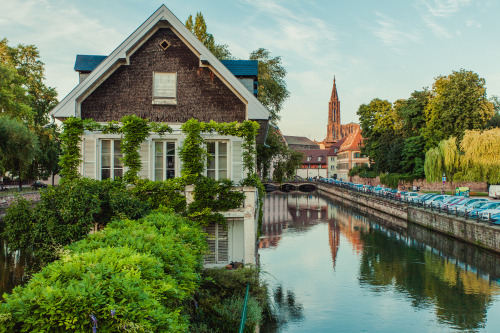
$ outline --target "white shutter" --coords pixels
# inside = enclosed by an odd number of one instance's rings
[[[204,227],[204,231],[208,234],[207,237],[207,242],[209,246],[209,253],[205,257],[205,263],[220,264],[226,264],[229,262],[228,245],[228,233],[224,226],[219,224],[212,224],[209,226]]]
[[[243,167],[243,159],[242,154],[243,150],[242,145],[242,141],[238,141],[236,140],[232,142],[232,156],[231,161],[232,159],[232,165],[231,180],[237,183],[242,180],[244,176],[243,173],[244,172]]]
[[[96,169],[96,141],[94,137],[90,137],[86,136],[88,137],[84,137],[83,143],[84,147],[83,152],[83,177],[95,178],[96,172],[95,167]]]
[[[150,142],[148,141],[143,141],[140,145],[140,149],[139,154],[140,152],[140,158],[142,165],[141,169],[139,172],[139,176],[140,178],[149,179],[149,169],[150,165],[149,156],[149,146]]]
[[[154,97],[167,98],[176,98],[176,73],[158,73],[154,72]]]

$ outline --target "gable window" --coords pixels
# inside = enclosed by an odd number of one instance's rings
[[[175,178],[175,142],[171,141],[154,141],[154,150],[155,154],[154,159],[154,179],[157,181],[161,181],[166,179]]]
[[[153,72],[153,104],[176,104],[177,82],[177,73]]]
[[[101,156],[101,180],[112,178],[112,179],[123,176],[123,165],[121,161],[122,156],[121,149],[121,140],[101,140],[101,150],[100,148]]]
[[[212,178],[218,180],[228,178],[228,142],[224,141],[213,141],[211,142],[207,142],[207,150],[210,155],[207,162],[207,177]]]

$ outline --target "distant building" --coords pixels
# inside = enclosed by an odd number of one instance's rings
[[[337,154],[337,179],[347,180],[349,179],[348,174],[351,169],[357,166],[369,166],[369,158],[361,154],[361,149],[363,138],[361,134],[361,130],[357,130],[357,131],[349,135],[341,145],[339,150]]]
[[[320,177],[327,178],[327,157],[328,149],[306,149],[304,150],[299,150],[304,156],[301,166],[297,170],[296,175],[303,178],[314,177]]]
[[[298,136],[284,136],[284,140],[285,139],[288,146],[289,147],[294,150],[300,150],[319,149],[319,145],[315,142],[311,140],[306,137]]]
[[[338,174],[337,173],[337,154],[340,149],[341,146],[344,142],[346,138],[342,138],[331,146],[328,151],[327,156],[327,177],[337,179]]]
[[[340,109],[340,102],[337,91],[335,77],[334,79],[332,91],[331,98],[329,102],[329,110],[327,130],[327,135],[326,139],[320,142],[317,142],[320,146],[322,148],[328,149],[336,142],[345,137],[355,132],[360,129],[359,124],[351,123],[344,125],[341,124]]]

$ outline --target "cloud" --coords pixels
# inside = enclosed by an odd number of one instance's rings
[[[424,22],[432,31],[438,38],[443,39],[451,38],[452,34],[444,27],[437,23],[435,19],[428,15],[424,15],[422,18]]]
[[[471,2],[471,0],[421,0],[420,2],[425,6],[429,14],[430,14],[434,17],[440,17],[444,18],[449,17],[453,14],[457,12],[463,7],[468,6]]]
[[[394,49],[399,49],[400,46],[408,42],[420,42],[420,33],[416,30],[409,32],[404,31],[398,28],[399,22],[381,13],[376,11],[375,13],[378,18],[377,21],[378,27],[374,28],[373,32],[377,37],[381,39],[383,43],[390,47]]]
[[[481,28],[482,26],[482,24],[481,23],[476,21],[472,19],[468,19],[466,22],[467,27]]]
[[[12,45],[19,43],[36,45],[40,51],[41,59],[46,65],[47,85],[56,86],[62,97],[72,89],[77,82],[77,75],[68,76],[68,71],[72,71],[76,53],[101,54],[108,54],[126,37],[124,33],[108,27],[97,19],[91,17],[71,3],[40,0],[10,0],[3,4],[0,13],[0,28]],[[71,59],[67,55],[71,53]]]

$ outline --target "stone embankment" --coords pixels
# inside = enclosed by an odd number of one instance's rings
[[[355,208],[362,212],[368,213],[378,218],[389,220],[392,224],[407,228],[407,223],[410,222],[455,238],[500,254],[500,226],[493,225],[440,212],[411,206],[405,203],[394,202],[390,200],[361,193],[327,184],[317,183],[318,189],[325,195],[331,197]]]
[[[0,218],[4,216],[7,209],[10,205],[11,203],[15,201],[18,196],[20,196],[24,198],[25,199],[30,200],[33,202],[38,202],[40,199],[40,194],[37,190],[33,192],[25,192],[25,193],[9,195],[0,197]]]

